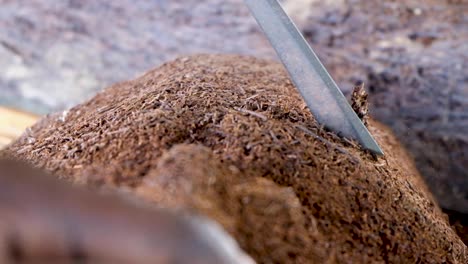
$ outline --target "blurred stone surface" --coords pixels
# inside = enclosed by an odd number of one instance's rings
[[[0,69],[0,104],[14,106],[40,113],[45,113],[63,109],[82,101],[101,89],[115,82],[131,79],[160,64],[181,55],[197,53],[234,53],[247,54],[265,57],[274,57],[274,53],[258,31],[255,22],[241,0],[152,0],[125,0],[113,1],[69,0],[60,1],[50,0],[25,1],[0,0]]]

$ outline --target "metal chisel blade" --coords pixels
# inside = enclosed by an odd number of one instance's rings
[[[347,137],[357,140],[364,148],[369,150],[378,155],[383,155],[383,152],[360,119],[353,110],[344,96],[321,62],[300,32],[281,6],[277,0],[244,0],[251,12],[266,35],[289,73],[293,82],[298,89],[317,121],[326,127]]]

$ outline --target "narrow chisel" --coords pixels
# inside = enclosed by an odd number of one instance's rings
[[[378,155],[383,155],[383,152],[362,122],[351,107],[343,94],[317,56],[277,0],[244,0],[251,12],[266,35],[289,73],[293,82],[301,94],[317,121],[321,124],[330,129],[347,137],[357,140],[364,148],[369,150]]]

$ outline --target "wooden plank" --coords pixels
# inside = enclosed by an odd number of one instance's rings
[[[0,149],[4,147],[20,136],[26,128],[32,126],[39,118],[39,116],[29,113],[21,111],[0,106]]]

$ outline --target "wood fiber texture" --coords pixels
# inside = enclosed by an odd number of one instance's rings
[[[222,224],[236,239],[244,250],[260,263],[467,263],[466,247],[451,228],[445,215],[441,212],[406,152],[386,127],[370,119],[368,128],[386,153],[385,157],[376,159],[364,151],[353,141],[340,138],[317,124],[280,64],[248,57],[229,55],[199,55],[179,59],[161,66],[132,81],[119,83],[108,88],[89,101],[63,113],[52,115],[44,119],[8,148],[5,153],[27,161],[66,180],[95,187],[113,187],[126,190],[161,207],[178,208],[204,214]]]
[[[369,93],[369,103],[373,110],[373,117],[392,128],[398,138],[415,160],[418,169],[426,181],[441,207],[468,215],[468,49],[468,1],[448,0],[432,0],[420,1],[410,0],[376,1],[359,0],[355,1],[308,1],[288,1],[287,5],[295,5],[299,11],[291,13],[297,22],[303,21],[302,30],[330,72],[344,92],[349,94],[356,83],[364,82]],[[297,12],[303,12],[305,17],[300,20]]]

